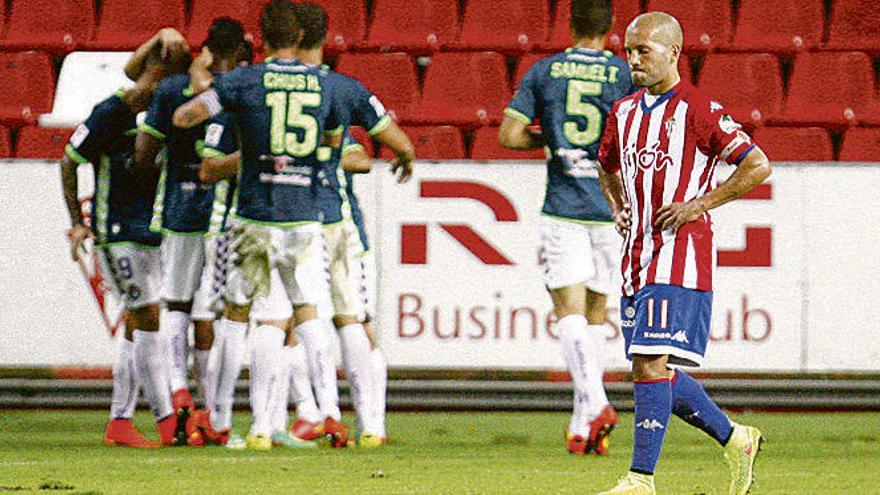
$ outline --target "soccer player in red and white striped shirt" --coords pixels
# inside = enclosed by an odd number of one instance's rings
[[[746,494],[753,480],[752,467],[762,436],[756,428],[734,424],[706,394],[701,385],[684,372],[668,366],[700,366],[708,339],[712,299],[712,281],[716,259],[711,219],[708,211],[744,195],[767,178],[771,171],[768,159],[718,103],[678,77],[677,67],[683,37],[678,21],[667,13],[653,12],[636,17],[627,29],[625,44],[634,84],[645,88],[616,102],[610,113],[600,149],[600,179],[619,231],[624,236],[621,317],[628,355],[633,363],[635,406],[634,456],[629,474],[607,494],[654,494],[653,474],[672,413],[709,434],[723,446],[732,471],[731,494]],[[714,188],[714,170],[719,161],[738,166],[729,179]]]

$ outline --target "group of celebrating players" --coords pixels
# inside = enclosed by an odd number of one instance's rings
[[[98,104],[70,138],[61,167],[65,198],[73,226],[69,233],[73,258],[77,259],[91,236],[106,281],[122,297],[126,310],[125,335],[119,338],[113,374],[113,400],[104,443],[137,447],[156,447],[139,433],[131,421],[140,387],[149,401],[162,445],[220,444],[230,448],[312,447],[325,436],[335,448],[349,445],[348,427],[341,421],[329,323],[317,310],[322,303],[331,305],[357,415],[355,443],[366,448],[384,444],[386,364],[371,330],[373,274],[362,216],[353,189],[353,174],[370,172],[372,162],[347,129],[357,124],[396,154],[391,170],[404,182],[412,175],[413,146],[375,97],[358,82],[321,64],[328,16],[317,4],[274,0],[262,10],[262,32],[268,56],[264,64],[251,64],[252,50],[239,21],[222,17],[213,22],[199,57],[191,61],[189,48],[180,33],[166,28],[141,46],[126,64],[126,73],[136,84]],[[251,339],[250,394],[253,423],[245,440],[231,431],[234,389],[243,365],[246,332],[251,317],[258,322]],[[96,168],[91,224],[87,225],[79,208],[76,167],[89,161]],[[197,409],[188,386],[188,327],[194,325],[194,371],[204,399],[204,410]],[[287,429],[289,399],[295,404],[297,420]]]
[[[163,30],[137,50],[125,69],[136,85],[100,103],[72,136],[61,165],[65,196],[73,225],[70,234],[73,257],[78,257],[85,239],[93,235],[102,270],[127,304],[126,334],[119,341],[107,444],[151,447],[131,423],[139,386],[148,397],[163,445],[217,443],[233,448],[309,447],[325,435],[336,448],[348,445],[348,428],[341,423],[329,327],[318,308],[329,297],[357,415],[355,444],[367,447],[383,445],[386,365],[370,328],[372,276],[362,218],[352,186],[353,173],[370,172],[371,161],[347,130],[356,124],[393,151],[392,170],[403,182],[412,175],[413,146],[375,97],[358,82],[322,66],[327,14],[315,4],[273,0],[262,11],[262,32],[268,59],[254,65],[240,22],[222,18],[215,21],[199,56],[190,63],[189,50],[179,32]],[[535,63],[520,83],[498,132],[501,145],[514,149],[546,148],[548,159],[547,187],[540,230],[546,284],[555,308],[563,356],[574,383],[573,413],[566,431],[567,449],[574,454],[608,454],[608,437],[619,420],[603,389],[602,329],[615,264],[622,268],[621,324],[633,370],[635,399],[634,451],[630,472],[606,494],[654,494],[654,472],[672,413],[722,444],[731,469],[730,494],[748,494],[763,435],[758,429],[734,423],[681,367],[701,365],[708,339],[715,257],[710,210],[744,195],[770,175],[769,160],[720,104],[678,77],[683,32],[675,18],[655,11],[633,18],[626,31],[627,62],[602,48],[612,22],[609,0],[573,0],[571,8],[572,48]],[[245,440],[231,432],[233,390],[240,371],[249,320],[258,321],[251,340],[250,395],[253,423]],[[97,169],[91,227],[85,226],[77,199],[76,166],[88,161]],[[197,410],[187,386],[187,331],[194,321],[194,366],[207,409]],[[716,187],[715,166],[720,161],[737,167],[731,176]],[[294,402],[297,418],[287,429],[288,397]],[[160,290],[166,309],[160,323]],[[135,116],[146,109],[146,118],[138,125]]]

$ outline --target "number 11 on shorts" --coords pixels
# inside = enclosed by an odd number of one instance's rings
[[[668,300],[663,298],[660,302],[660,315],[659,319],[660,329],[666,329],[668,321]],[[655,327],[655,299],[650,297],[647,301],[647,325],[650,329]]]

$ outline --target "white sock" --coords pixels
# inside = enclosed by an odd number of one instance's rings
[[[341,420],[341,414],[338,403],[338,391],[335,365],[331,351],[331,325],[325,321],[314,319],[298,325],[296,329],[298,335],[305,347],[311,378],[320,412],[323,417],[330,417],[336,420]]]
[[[353,403],[357,413],[356,426],[358,432],[366,431],[374,433],[377,428],[373,416],[373,396],[372,373],[370,361],[371,345],[362,324],[358,323],[344,326],[339,331],[343,357],[343,364],[347,378],[350,384]]]
[[[282,432],[286,431],[289,417],[288,409],[290,396],[291,354],[294,349],[285,345],[281,347],[280,356],[280,367],[277,380],[275,381],[276,387],[273,397],[274,404],[271,422],[273,432]]]
[[[190,321],[190,314],[182,311],[167,311],[163,316],[161,324],[161,330],[167,336],[170,347],[171,354],[170,365],[171,363],[170,374],[171,386],[172,392],[182,389],[188,389],[188,329]]]
[[[291,398],[295,405],[296,409],[297,418],[313,423],[319,422],[323,419],[317,406],[311,384],[309,374],[309,368],[305,345],[300,344],[292,348],[285,347],[285,355],[288,360],[290,385],[289,389]]]
[[[173,410],[170,391],[169,365],[165,358],[167,349],[163,342],[163,337],[157,332],[149,332],[136,329],[133,333],[134,362],[137,373],[141,380],[155,419],[159,421],[172,414]]]
[[[592,351],[591,369],[589,375],[588,386],[591,399],[591,406],[590,417],[591,421],[600,414],[602,409],[609,403],[604,386],[604,349],[606,340],[605,335],[605,329],[603,325],[589,325],[587,334],[585,340]]]
[[[208,368],[208,362],[210,354],[210,350],[194,349],[194,370],[197,382],[201,391],[201,396],[204,404],[207,410],[207,391],[209,387]]]
[[[123,331],[116,336],[117,352],[116,359],[112,371],[113,384],[110,417],[112,419],[131,419],[135,411],[139,389],[139,385],[134,365],[134,356],[133,343],[126,339]]]
[[[277,404],[273,396],[277,391],[277,383],[281,366],[280,354],[284,343],[285,335],[283,330],[277,327],[268,325],[263,325],[256,328],[251,342],[252,348],[250,370],[250,400],[253,417],[251,429],[251,434],[259,434],[272,435],[272,417]]]
[[[212,394],[206,394],[206,401],[209,405],[212,426],[219,431],[231,429],[233,403],[236,384],[243,365],[247,323],[230,321],[224,318],[215,322],[215,335],[208,363],[209,391],[213,390]]]
[[[371,351],[370,358],[372,372],[373,392],[373,415],[378,431],[374,432],[382,437],[386,436],[385,422],[386,402],[387,376],[387,362],[383,354],[380,349],[376,348]]]
[[[598,377],[601,395],[597,396],[595,391],[590,382],[596,379],[596,363],[599,359],[598,353],[592,344],[593,340],[590,335],[591,330],[584,315],[568,315],[558,321],[557,326],[559,330],[563,356],[568,370],[572,378],[574,391],[573,408],[569,429],[572,434],[585,436],[589,434],[589,423],[607,402],[604,391],[601,387],[601,376]]]

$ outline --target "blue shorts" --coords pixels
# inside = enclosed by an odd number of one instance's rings
[[[669,364],[697,367],[701,365],[709,336],[712,306],[712,292],[701,291],[670,285],[652,284],[644,287],[632,296],[621,297],[621,326],[628,360],[633,354],[648,355],[669,355]]]

